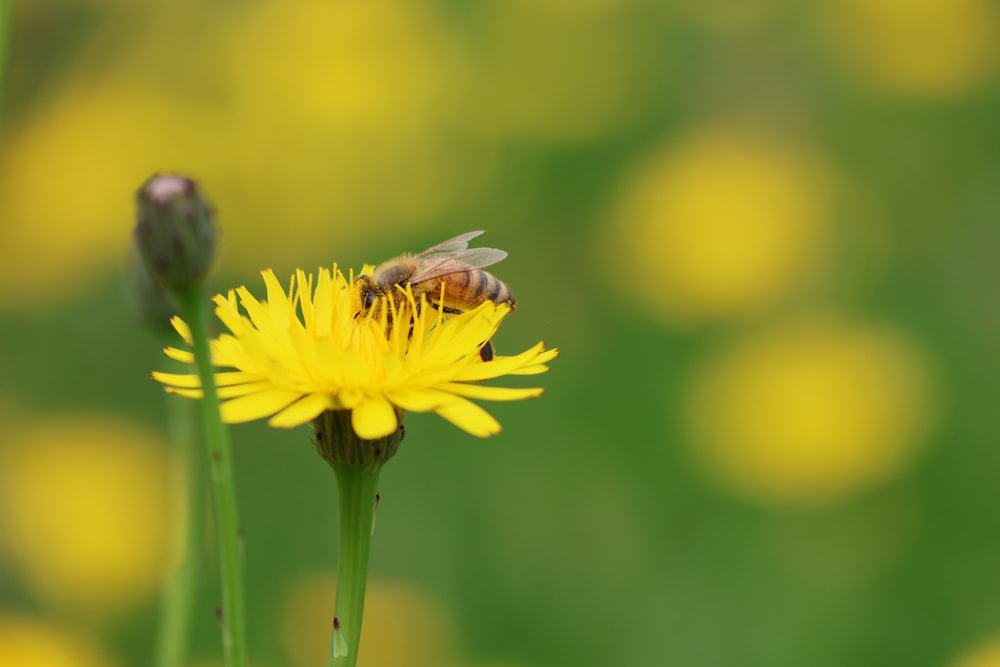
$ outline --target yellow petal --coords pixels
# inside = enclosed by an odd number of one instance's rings
[[[171,347],[163,348],[163,353],[169,358],[182,363],[191,364],[195,364],[195,357],[192,351],[184,350]]]
[[[249,320],[241,315],[232,299],[217,294],[214,300],[217,305],[214,311],[216,315],[233,335],[239,336],[252,328]]]
[[[168,393],[186,398],[195,399],[199,399],[203,398],[203,391],[200,389],[180,389],[168,386],[164,390]]]
[[[326,394],[309,394],[284,409],[269,420],[269,425],[273,427],[290,428],[304,424],[312,420],[328,409],[332,408],[332,402]]]
[[[541,353],[533,360],[531,364],[511,370],[506,374],[513,375],[531,375],[543,373],[548,371],[549,367],[544,364],[559,356],[559,352],[558,348],[554,348]],[[543,343],[538,344],[543,346]]]
[[[519,370],[536,365],[539,359],[550,359],[559,353],[555,350],[544,351],[544,343],[540,342],[531,348],[517,355],[496,357],[491,361],[471,364],[454,375],[453,380],[460,381],[476,381],[499,377],[503,375],[518,374]]]
[[[429,412],[444,404],[448,403],[454,400],[452,396],[437,389],[409,390],[394,390],[387,394],[387,398],[393,403],[407,411],[416,412]]]
[[[272,312],[275,320],[279,325],[283,325],[288,322],[290,315],[290,305],[284,289],[274,274],[272,270],[268,269],[261,273],[266,285],[267,299],[267,303]]]
[[[157,371],[152,371],[152,378],[157,381],[175,388],[201,388],[201,383],[199,376],[191,374],[176,374]]]
[[[475,384],[457,383],[448,383],[442,388],[447,392],[468,398],[481,400],[502,401],[513,401],[537,397],[543,393],[543,388],[519,388],[499,387]]]
[[[258,381],[235,385],[217,387],[217,396],[221,399],[230,399],[270,389],[274,385],[267,381]]]
[[[171,318],[170,322],[173,327],[185,342],[189,345],[193,345],[193,340],[190,328],[188,326],[181,318],[175,315]]]
[[[441,416],[467,432],[478,437],[486,437],[501,432],[501,426],[494,417],[477,405],[464,399],[457,399],[452,402],[438,408],[436,412]]]
[[[240,371],[228,371],[224,372],[216,372],[214,376],[215,385],[221,387],[260,381],[260,378],[256,375]]]
[[[352,425],[356,434],[361,438],[369,440],[381,438],[389,435],[395,431],[398,425],[398,421],[395,410],[390,402],[383,397],[372,397],[362,402],[352,410]]]
[[[280,411],[302,396],[301,393],[285,389],[273,388],[226,401],[220,406],[220,413],[224,422],[229,423],[240,423],[270,416]]]

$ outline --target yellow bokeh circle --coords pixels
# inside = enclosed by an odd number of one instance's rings
[[[737,317],[753,312],[801,286],[821,270],[827,248],[833,185],[831,171],[811,151],[772,141],[753,132],[714,128],[692,133],[667,147],[641,167],[625,186],[612,222],[614,261],[602,263],[613,268],[621,290],[673,322],[689,323]]]
[[[302,260],[327,264],[379,230],[378,237],[439,222],[451,206],[484,186],[492,151],[483,148],[464,124],[464,61],[432,7],[386,0],[357,3],[284,3],[272,1],[250,3],[223,13],[206,12],[204,29],[192,31],[187,20],[150,21],[122,45],[112,33],[98,72],[85,58],[27,114],[7,124],[0,161],[0,279],[19,288],[0,293],[0,306],[21,306],[74,297],[123,262],[134,222],[134,192],[155,171],[180,171],[197,179],[219,213],[222,263],[255,272],[262,266],[299,265]]]
[[[361,642],[358,655],[358,667],[449,667],[460,663],[455,657],[456,639],[452,620],[440,603],[418,589],[404,584],[375,579],[367,583]],[[293,666],[303,667],[325,663],[329,653],[336,584],[334,576],[316,574],[301,579],[290,589],[282,609],[281,636]]]
[[[197,174],[207,163],[200,147],[212,145],[214,120],[139,85],[106,84],[71,86],[54,95],[49,107],[39,110],[11,131],[0,161],[0,280],[19,287],[15,290],[2,290],[0,305],[31,303],[40,298],[68,298],[110,273],[110,268],[123,263],[135,218],[134,191],[154,170],[184,167]]]
[[[975,647],[952,663],[952,667],[1000,667],[1000,636],[995,636],[985,641],[980,645]]]
[[[111,667],[117,664],[100,649],[87,639],[59,629],[33,618],[0,610],[0,665],[13,667]]]
[[[928,359],[919,347],[898,331],[830,318],[816,318],[791,323],[747,340],[709,361],[699,370],[690,389],[688,418],[692,442],[698,459],[722,485],[739,494],[767,503],[809,504],[827,502],[870,487],[890,478],[911,460],[926,439],[934,417],[937,391]]]
[[[492,5],[477,52],[478,61],[468,121],[478,126],[479,131],[503,141],[515,137],[544,142],[576,142],[597,139],[624,127],[647,110],[643,103],[658,79],[647,54],[642,32],[636,30],[627,0],[545,1],[510,0]]]
[[[122,612],[149,598],[161,585],[167,568],[169,535],[175,515],[171,510],[169,488],[175,472],[164,446],[153,435],[132,424],[82,414],[55,419],[38,417],[36,423],[24,424],[0,448],[0,555],[41,602],[62,610],[91,614]]]
[[[983,83],[996,72],[1000,63],[1000,10],[993,0],[832,0],[820,18],[829,36],[834,55],[842,62],[853,77],[878,90],[888,93],[924,97],[943,97],[964,93]]]

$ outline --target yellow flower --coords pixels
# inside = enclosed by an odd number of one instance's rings
[[[518,400],[539,396],[543,389],[484,386],[479,382],[505,375],[531,375],[549,370],[545,363],[557,356],[557,349],[546,350],[541,342],[520,354],[483,361],[478,350],[493,336],[510,307],[487,302],[466,313],[449,317],[417,300],[409,290],[400,302],[384,298],[364,315],[356,284],[336,267],[320,270],[317,277],[297,270],[286,293],[270,269],[262,272],[268,299],[260,302],[244,287],[215,296],[216,314],[230,332],[210,342],[213,366],[236,369],[216,373],[223,421],[234,424],[270,416],[269,425],[288,428],[308,423],[326,410],[350,410],[354,430],[361,439],[377,439],[395,432],[401,411],[434,412],[473,435],[484,437],[500,432],[500,425],[489,413],[467,399]],[[153,372],[153,378],[167,385],[167,390],[193,399],[203,396],[198,376]],[[194,363],[192,352],[168,347],[164,353],[181,362]],[[190,345],[189,327],[175,317],[174,326]],[[412,321],[412,326],[397,326]]]

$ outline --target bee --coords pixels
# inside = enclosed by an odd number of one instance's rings
[[[510,290],[505,283],[482,269],[502,261],[508,253],[494,248],[468,248],[469,241],[483,234],[483,231],[473,231],[450,239],[416,254],[405,254],[379,264],[370,276],[363,274],[357,277],[362,306],[366,313],[383,295],[397,302],[403,296],[399,289],[409,286],[417,300],[424,294],[429,304],[445,313],[458,314],[471,310],[487,301],[499,304],[507,304],[514,310],[516,302]],[[481,358],[487,362],[493,358],[494,348],[488,340],[480,350]]]

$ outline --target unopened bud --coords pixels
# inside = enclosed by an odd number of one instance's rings
[[[203,280],[210,269],[215,255],[217,236],[213,208],[201,195],[195,182],[183,176],[164,174],[156,174],[146,181],[137,193],[137,222],[135,230],[136,245],[150,273],[169,290],[179,289]]]

